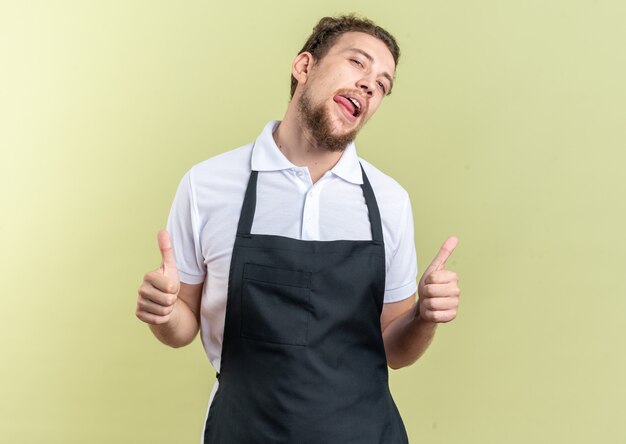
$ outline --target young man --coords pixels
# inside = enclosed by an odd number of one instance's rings
[[[448,239],[416,285],[417,269],[413,237],[413,218],[408,194],[394,181],[357,156],[353,139],[391,91],[399,52],[393,37],[370,21],[349,16],[322,19],[292,65],[292,99],[282,122],[269,122],[255,142],[198,164],[187,173],[178,188],[166,230],[157,235],[163,259],[161,268],[147,274],[140,288],[136,314],[162,342],[174,347],[189,345],[199,330],[209,359],[219,374],[211,398],[204,434],[204,443],[327,443],[392,444],[408,442],[406,432],[388,388],[388,367],[398,368],[412,364],[429,346],[438,323],[455,319],[460,292],[456,273],[445,269],[445,261],[456,245],[456,237]]]

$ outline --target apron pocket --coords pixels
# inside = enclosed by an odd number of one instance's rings
[[[287,270],[247,263],[244,267],[242,302],[242,314],[241,337],[262,341],[282,344],[303,346],[307,344],[308,326],[311,308],[310,303],[310,283],[311,273],[293,270]]]

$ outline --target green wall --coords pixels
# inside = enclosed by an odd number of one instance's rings
[[[395,33],[403,50],[394,92],[358,139],[359,154],[395,178],[412,194],[419,266],[425,268],[446,236],[456,234],[461,243],[447,264],[459,273],[463,295],[457,320],[440,328],[434,345],[416,365],[390,373],[393,392],[413,443],[626,443],[626,390],[624,254],[626,130],[626,2],[614,0],[342,1],[288,2],[270,1],[0,1],[0,270],[1,276],[0,441],[10,443],[197,443],[214,375],[199,342],[178,351],[161,345],[134,315],[138,287],[144,273],[160,265],[155,232],[164,225],[178,181],[190,165],[254,139],[268,119],[281,118],[287,105],[290,63],[319,16],[357,10]]]

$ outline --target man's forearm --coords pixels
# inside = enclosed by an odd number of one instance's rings
[[[156,325],[152,324],[149,325],[151,331],[161,342],[172,347],[176,348],[185,346],[192,342],[196,335],[199,329],[198,321],[189,306],[182,299],[177,299],[176,304],[168,322]]]
[[[383,335],[387,360],[389,366],[394,369],[398,369],[413,364],[426,350],[432,341],[436,328],[437,323],[425,321],[418,316],[416,312],[418,306],[416,303],[413,308],[402,315],[390,323],[384,331]]]

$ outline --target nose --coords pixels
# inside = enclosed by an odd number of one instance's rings
[[[358,81],[357,85],[359,88],[361,90],[366,94],[371,97],[374,93],[375,89],[374,88],[374,82],[373,80],[366,77],[364,77]]]

